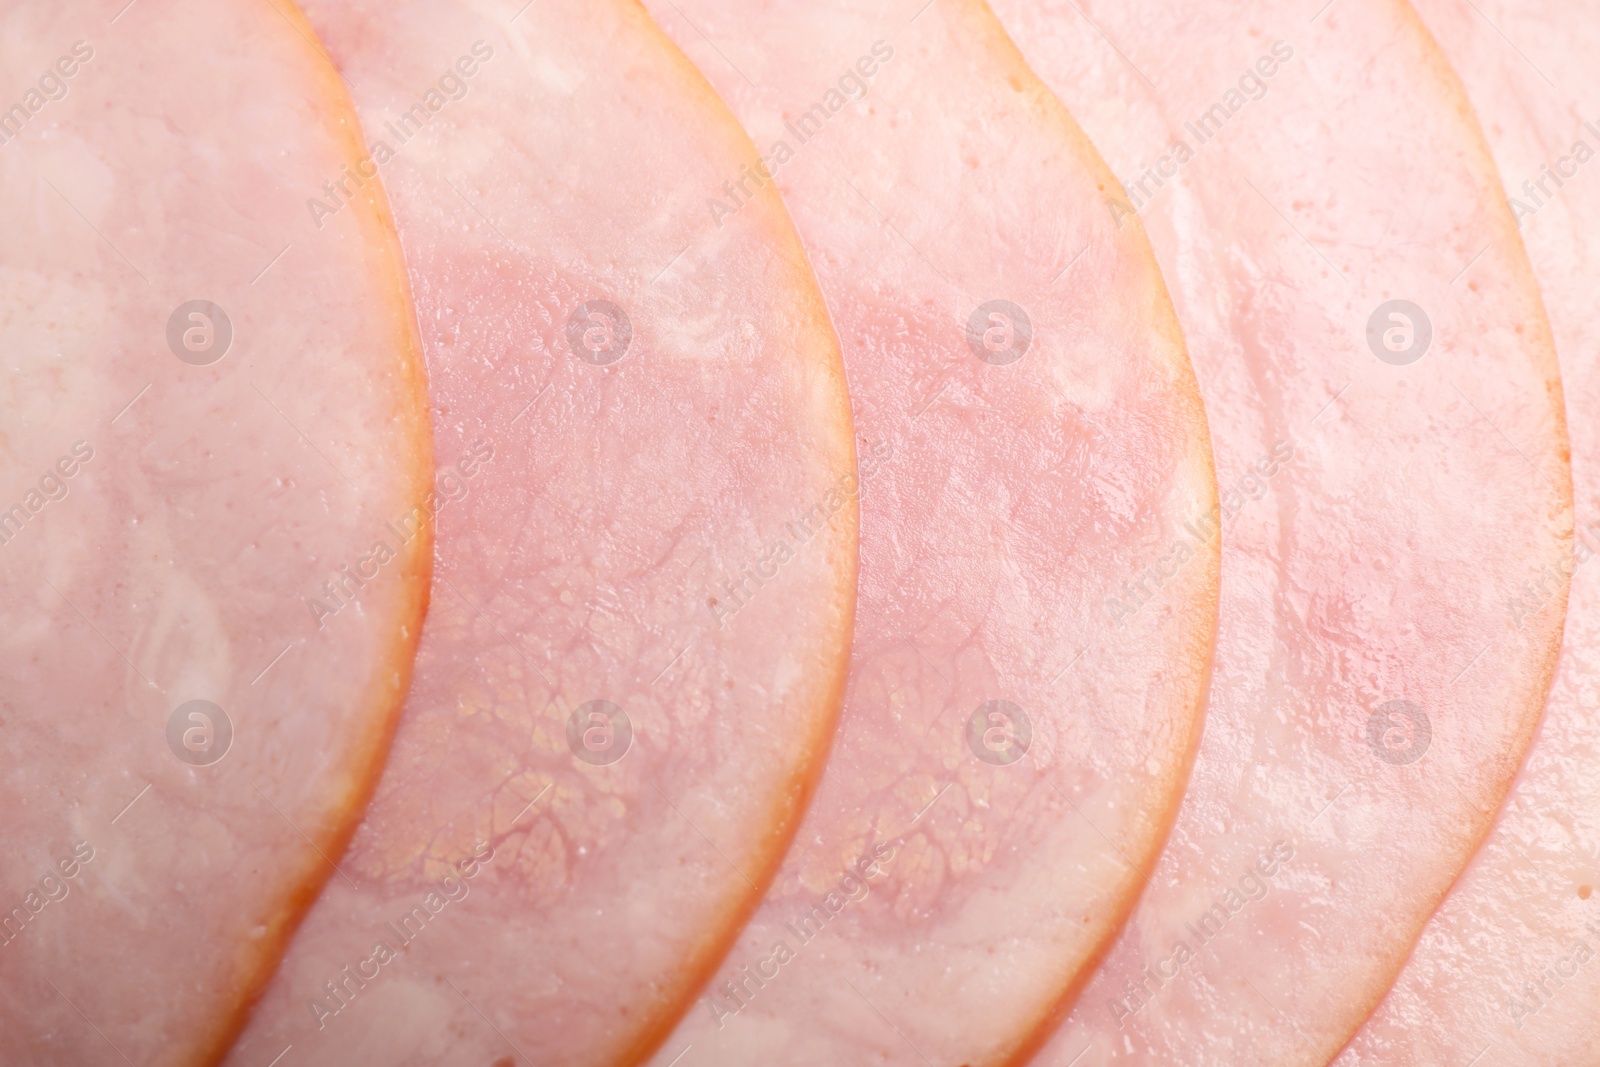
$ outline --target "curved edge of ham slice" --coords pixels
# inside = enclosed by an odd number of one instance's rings
[[[1600,434],[1591,415],[1600,403],[1600,315],[1592,296],[1600,280],[1600,85],[1594,64],[1600,32],[1549,0],[1414,0],[1415,7],[1465,84],[1494,153],[1547,305],[1563,370],[1580,525],[1573,559],[1555,562],[1510,596],[1510,611],[1526,616],[1555,610],[1546,600],[1551,578],[1570,569],[1572,586],[1559,669],[1540,728],[1518,778],[1479,852],[1434,914],[1384,999],[1334,1062],[1339,1067],[1488,1063],[1575,1067],[1600,1060],[1600,896],[1600,743],[1593,710],[1600,671],[1600,582],[1593,571],[1600,498]]]
[[[547,1065],[625,1062],[646,1057],[724,955],[788,845],[827,756],[848,666],[857,559],[856,470],[843,364],[815,277],[776,193],[767,189],[719,227],[704,198],[756,157],[742,128],[636,3],[547,0],[536,6],[418,1],[403,4],[307,3],[308,15],[350,80],[371,144],[394,141],[393,121],[461,55],[478,59],[461,92],[381,166],[410,270],[430,371],[437,449],[444,458],[483,436],[496,454],[460,507],[441,514],[436,586],[411,693],[383,782],[343,863],[354,884],[329,882],[229,1061],[269,1060],[291,1042],[300,1063],[528,1055]],[[392,921],[481,845],[493,851],[419,944],[406,948],[345,1003],[329,999],[323,982],[366,957]],[[588,766],[568,750],[567,715],[595,697],[619,702],[633,721],[633,747],[618,762]],[[632,342],[619,362],[593,366],[569,348],[568,312],[597,296],[627,306]],[[760,587],[729,612],[727,586],[760,564]],[[773,577],[770,552],[779,541],[797,542]],[[338,1016],[314,1019],[306,1003],[321,998]],[[811,534],[785,532],[805,515]]]
[[[434,485],[424,370],[397,243],[379,189],[367,188],[322,228],[313,226],[299,195],[363,155],[352,107],[297,12],[273,5],[173,3],[124,11],[113,23],[98,5],[71,2],[49,13],[18,7],[5,13],[9,47],[49,60],[80,37],[67,92],[4,148],[0,188],[35,205],[0,264],[21,314],[0,319],[17,342],[5,375],[28,375],[39,352],[59,352],[50,381],[7,391],[16,427],[5,446],[37,475],[59,449],[56,438],[92,427],[93,456],[71,480],[71,492],[5,546],[0,582],[30,622],[7,626],[0,669],[49,708],[74,707],[96,729],[77,767],[34,758],[40,746],[71,753],[83,739],[62,719],[6,715],[4,741],[29,744],[2,789],[36,824],[7,831],[17,877],[77,836],[85,843],[64,895],[7,943],[0,1011],[29,1014],[0,1038],[8,1056],[82,1062],[111,1051],[154,1066],[213,1062],[221,1057],[356,825],[376,782],[407,689],[430,586],[432,525],[423,518],[324,628],[308,606],[320,583],[367,553],[382,525],[424,499]],[[174,305],[197,296],[218,301],[233,323],[230,348],[211,364],[180,357],[173,337]],[[190,698],[216,702],[232,722],[231,745],[212,762],[180,760],[172,726]],[[55,620],[56,632],[40,642],[37,619]]]
[[[377,670],[370,731],[348,762],[345,780],[331,805],[334,823],[311,837],[318,856],[307,860],[305,873],[250,962],[240,967],[245,976],[237,1000],[195,1062],[217,1067],[250,1021],[250,1014],[267,989],[297,930],[336,871],[323,857],[335,863],[344,855],[380,782],[406,699],[430,601],[436,532],[432,520],[424,522],[397,562],[388,566],[399,589],[397,611],[407,622],[399,627],[393,654]],[[405,462],[417,473],[407,499],[420,500],[434,490],[432,432],[427,419],[428,383],[402,251],[386,193],[380,182],[370,182],[351,201],[374,272],[394,297],[388,313],[398,344],[396,372],[413,398],[397,411],[392,434],[421,443],[415,460]],[[296,0],[268,0],[273,7],[307,43],[307,52],[318,52],[311,65],[318,84],[316,93],[327,104],[326,127],[347,167],[371,157],[346,83],[320,52],[315,31]]]
[[[1334,4],[1312,24],[1281,0],[1241,0],[1176,11],[1158,4],[1003,0],[997,5],[1030,59],[1073,109],[1125,179],[1120,209],[1143,217],[1167,271],[1208,401],[1222,487],[1236,490],[1275,438],[1293,436],[1297,458],[1229,532],[1224,545],[1222,619],[1205,737],[1180,819],[1146,894],[1119,941],[1037,1062],[1319,1063],[1367,1016],[1432,909],[1472,854],[1531,737],[1553,672],[1566,586],[1552,587],[1548,611],[1519,633],[1504,615],[1500,593],[1570,547],[1570,487],[1560,378],[1536,289],[1465,98],[1407,8],[1385,1]],[[1387,367],[1363,336],[1373,309],[1394,297],[1421,300],[1433,311],[1432,361]],[[1394,698],[1427,704],[1432,745],[1406,763],[1409,733],[1373,717]],[[1372,747],[1373,721],[1382,747],[1401,739],[1393,762]],[[1461,447],[1437,444],[1447,430]]]
[[[1171,823],[1196,746],[1216,623],[1218,550],[1214,539],[1184,533],[1184,521],[1210,515],[1217,496],[1204,409],[1153,253],[1137,227],[1115,228],[1099,198],[1112,177],[1063,107],[1033,75],[984,5],[832,2],[805,7],[707,2],[647,5],[729,101],[769,160],[831,304],[851,378],[863,455],[884,444],[894,456],[862,496],[862,590],[847,707],[821,789],[776,884],[710,987],[652,1064],[820,1063],[851,1055],[886,1062],[1004,1063],[1023,1054],[1102,943],[1114,935]],[[963,335],[977,306],[1002,295],[1025,303],[1036,332],[1019,362],[985,366]],[[981,763],[962,735],[975,711],[994,698],[1027,704],[1034,745],[1016,764]],[[1108,615],[1107,602],[1190,539],[1194,545],[1140,610]],[[871,84],[850,103],[826,94],[847,67]],[[795,126],[812,103],[834,111],[820,134]],[[796,918],[834,912],[822,935],[796,933]],[[896,858],[867,864],[878,847]]]

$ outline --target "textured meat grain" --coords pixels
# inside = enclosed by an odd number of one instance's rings
[[[423,327],[440,461],[456,465],[455,499],[440,515],[437,581],[411,693],[384,780],[342,866],[346,876],[321,896],[229,1063],[258,1067],[292,1046],[289,1064],[486,1065],[519,1057],[548,1066],[624,1063],[643,1055],[725,950],[788,842],[837,716],[854,602],[856,533],[850,423],[837,344],[789,221],[770,193],[718,228],[703,212],[703,197],[753,157],[735,121],[635,4],[561,0],[493,5],[420,0],[399,4],[311,3],[307,12],[347,78],[395,212]]]
[[[1492,147],[1548,308],[1562,370],[1571,433],[1577,528],[1574,560],[1557,560],[1507,595],[1507,610],[1522,620],[1548,612],[1548,587],[1570,569],[1572,586],[1561,661],[1539,735],[1488,840],[1428,926],[1384,1002],[1336,1062],[1341,1067],[1479,1062],[1536,1067],[1580,1067],[1600,1061],[1600,895],[1600,728],[1594,713],[1600,682],[1600,580],[1593,560],[1600,534],[1600,440],[1593,415],[1600,403],[1600,316],[1593,298],[1600,280],[1600,89],[1593,58],[1600,53],[1600,27],[1571,5],[1531,0],[1498,3],[1427,0],[1417,4],[1425,22],[1463,79]]]
[[[1068,117],[1024,66],[979,3],[757,3],[679,0],[649,5],[745,121],[798,222],[841,334],[863,460],[861,601],[846,712],[818,797],[772,890],[721,970],[655,1064],[1000,1064],[1026,1043],[1122,917],[1167,826],[1189,759],[1212,636],[1215,579],[1214,492],[1202,413],[1167,298],[1142,234],[1113,227],[1098,200],[1108,174]],[[737,189],[709,189],[708,212],[743,211]]]
[[[1564,612],[1565,580],[1548,583],[1545,608],[1519,621],[1507,600],[1571,550],[1570,488],[1559,379],[1543,309],[1480,131],[1444,60],[1407,7],[1384,0],[1342,0],[1323,9],[1265,0],[1190,5],[1003,0],[998,9],[1035,67],[1077,113],[1124,183],[1108,210],[1147,222],[1192,346],[1217,449],[1219,485],[1239,511],[1223,542],[1223,604],[1205,736],[1172,838],[1125,932],[1038,1063],[1053,1067],[1124,1062],[1202,1065],[1325,1064],[1378,1001],[1431,913],[1482,838],[1529,741],[1548,687]],[[1278,441],[1293,441],[1296,459],[1263,486],[1251,466]],[[1395,299],[1416,304],[1432,326],[1426,349],[1418,311],[1383,307]]]
[[[149,0],[125,10],[98,2],[0,7],[0,91],[8,108],[0,122],[0,399],[0,812],[0,1060],[8,1064],[193,1065],[218,1056],[345,842],[374,783],[407,682],[427,592],[431,529],[424,521],[373,561],[386,525],[423,501],[431,480],[426,400],[398,250],[380,196],[368,189],[317,227],[304,198],[360,156],[347,97],[296,15],[256,3]],[[339,611],[319,616],[309,604],[347,581]],[[199,299],[221,307],[191,319],[183,307]]]

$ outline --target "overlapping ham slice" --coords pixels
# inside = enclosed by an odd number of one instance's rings
[[[1570,487],[1560,388],[1546,317],[1490,158],[1461,89],[1411,10],[1389,0],[1341,0],[1325,7],[1266,0],[1176,6],[1157,0],[1001,0],[1001,16],[1034,65],[1079,116],[1124,182],[1108,191],[1108,211],[1148,224],[1196,360],[1213,432],[1224,508],[1236,511],[1224,535],[1221,621],[1205,736],[1172,838],[1127,928],[1037,1063],[1054,1067],[1116,1063],[1211,1065],[1327,1063],[1381,997],[1427,919],[1485,833],[1532,735],[1555,663],[1567,580],[1545,579],[1539,608],[1519,616],[1506,605],[1571,553]],[[1256,463],[1287,441],[1294,458],[1266,477]]]
[[[408,702],[384,779],[334,883],[318,900],[229,1062],[237,1065],[464,1064],[592,1065],[635,1062],[675,1020],[768,884],[821,765],[841,700],[855,597],[857,485],[842,364],[814,278],[776,193],[761,193],[719,228],[705,212],[704,198],[756,162],[748,140],[709,88],[637,5],[619,0],[483,2],[312,2],[307,13],[354,92],[376,171],[393,201],[429,362],[437,452],[457,469],[455,500],[440,514],[436,586]]]
[[[1569,5],[1538,0],[1424,0],[1416,6],[1461,77],[1489,139],[1550,313],[1570,420],[1577,528],[1574,560],[1559,559],[1506,595],[1505,610],[1521,621],[1548,611],[1548,588],[1571,570],[1572,586],[1561,661],[1538,737],[1488,840],[1426,928],[1394,986],[1336,1063],[1354,1065],[1525,1064],[1534,1067],[1579,1067],[1600,1062],[1600,847],[1600,726],[1594,711],[1600,672],[1600,580],[1593,562],[1600,534],[1600,430],[1592,416],[1600,404],[1600,313],[1594,300],[1600,279],[1600,86],[1593,61],[1600,52],[1600,24]]]
[[[429,587],[431,461],[424,382],[398,247],[376,188],[360,190],[318,227],[305,199],[362,155],[346,93],[294,11],[240,0],[150,0],[137,4],[71,2],[0,7],[0,206],[0,779],[0,1063],[186,1065],[218,1058],[310,899],[327,878],[375,782],[408,679]]]
[[[732,104],[764,157],[752,177],[702,191],[708,217],[736,218],[750,189],[780,187],[812,256],[839,330],[855,402],[863,489],[861,601],[846,709],[818,796],[773,888],[729,957],[655,1064],[1002,1064],[1019,1053],[1122,919],[1169,824],[1195,739],[1214,625],[1215,500],[1205,428],[1193,377],[1148,245],[1136,225],[1118,230],[1099,201],[1111,177],[1068,116],[1027,69],[987,9],[975,2],[830,0],[809,4],[679,0],[648,5]]]

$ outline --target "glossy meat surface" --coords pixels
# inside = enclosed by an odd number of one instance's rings
[[[1238,505],[1223,541],[1221,622],[1204,739],[1172,838],[1126,930],[1038,1062],[1044,1064],[1324,1065],[1380,999],[1428,918],[1482,839],[1533,734],[1555,664],[1567,582],[1547,582],[1540,609],[1517,619],[1506,606],[1526,581],[1571,551],[1571,496],[1560,384],[1546,318],[1490,156],[1460,85],[1410,9],[1389,0],[1346,0],[1324,7],[1260,0],[1201,3],[1000,0],[999,14],[1034,66],[1074,112],[1122,180],[1106,210],[1144,220],[1170,283],[1207,404],[1224,502]],[[1281,442],[1292,442],[1295,459],[1264,480],[1254,465]]]
[[[987,9],[975,3],[673,1],[648,5],[743,119],[765,161],[755,179],[781,189],[812,258],[840,335],[855,406],[863,479],[861,596],[847,707],[817,798],[772,890],[722,968],[654,1064],[1000,1064],[1025,1047],[1124,916],[1171,818],[1193,747],[1215,620],[1215,499],[1203,415],[1170,305],[1143,234],[1114,226],[1099,202],[1109,174],[1067,115],[1024,66]],[[744,211],[738,187],[706,190],[708,214]]]
[[[134,6],[80,2],[0,6],[0,82],[17,103],[0,112],[0,399],[0,1063],[181,1066],[219,1057],[347,840],[375,783],[410,673],[429,584],[432,470],[423,374],[398,250],[381,195],[367,189],[318,228],[305,197],[360,156],[347,96],[296,14],[256,2],[149,0]]]
[[[307,14],[353,90],[373,162],[393,202],[428,360],[438,456],[457,472],[439,524],[437,578],[413,685],[384,779],[333,885],[322,894],[229,1064],[306,1064],[609,1064],[637,1059],[673,1023],[768,883],[818,772],[838,710],[853,613],[857,537],[849,414],[837,343],[788,217],[770,193],[719,229],[704,217],[701,197],[754,156],[732,116],[634,3],[546,0],[532,6],[415,0],[405,3],[310,3]]]
[[[1600,895],[1600,726],[1594,711],[1600,694],[1600,580],[1591,561],[1600,543],[1600,432],[1593,415],[1600,406],[1600,324],[1594,295],[1600,284],[1600,79],[1593,60],[1600,47],[1600,24],[1575,5],[1528,0],[1506,2],[1421,0],[1418,11],[1463,80],[1493,150],[1549,311],[1562,370],[1571,434],[1577,529],[1573,558],[1556,560],[1507,595],[1505,610],[1518,620],[1538,613],[1550,584],[1570,571],[1572,586],[1560,666],[1536,741],[1488,840],[1421,936],[1392,990],[1336,1062],[1341,1067],[1472,1062],[1545,1067],[1584,1067],[1600,1059]]]

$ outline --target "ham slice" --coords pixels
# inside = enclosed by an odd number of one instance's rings
[[[306,196],[361,156],[346,93],[294,11],[229,0],[161,0],[126,6],[73,2],[5,5],[0,18],[0,199],[6,218],[0,258],[0,744],[0,1061],[9,1064],[193,1064],[218,1058],[346,841],[376,780],[407,683],[428,591],[432,468],[424,379],[398,248],[377,188],[359,190],[318,227],[307,213]]]
[[[855,598],[857,480],[839,349],[802,248],[775,193],[761,193],[719,228],[705,213],[705,196],[756,163],[739,125],[637,5],[621,0],[318,2],[307,13],[354,92],[374,170],[392,198],[422,327],[439,457],[453,464],[456,500],[440,513],[437,580],[411,692],[381,786],[333,884],[321,895],[228,1063],[265,1064],[608,1064],[639,1060],[684,1009],[769,882],[821,766],[841,700]]]
[[[1459,85],[1411,10],[1390,0],[1341,0],[1320,10],[1277,0],[1235,0],[1176,8],[1163,0],[1000,0],[999,12],[1035,67],[1076,113],[1122,179],[1106,210],[1148,224],[1194,352],[1216,445],[1223,507],[1237,506],[1224,538],[1221,620],[1205,736],[1172,838],[1125,930],[1038,1064],[1326,1064],[1374,1007],[1431,913],[1485,833],[1531,737],[1555,666],[1567,580],[1545,580],[1542,609],[1514,619],[1507,600],[1571,553],[1570,487],[1559,377],[1539,296],[1489,155]],[[1262,485],[1256,459],[1291,441],[1295,457]]]
[[[1139,227],[1117,228],[1099,202],[1110,176],[1067,114],[1034,78],[981,3],[670,1],[648,5],[743,119],[764,159],[749,178],[701,189],[708,220],[741,217],[749,190],[780,187],[811,254],[839,330],[855,401],[863,493],[861,600],[846,708],[820,791],[771,892],[691,1013],[655,1055],[657,1065],[1000,1064],[1018,1055],[1122,919],[1169,824],[1195,741],[1215,618],[1215,498],[1204,419],[1172,310]]]
[[[1573,572],[1562,659],[1538,738],[1486,844],[1428,925],[1384,1002],[1336,1062],[1341,1065],[1519,1064],[1572,1067],[1600,1060],[1600,863],[1600,727],[1592,710],[1600,668],[1600,580],[1593,559],[1600,537],[1600,431],[1591,415],[1600,405],[1600,314],[1593,300],[1600,278],[1600,88],[1593,62],[1600,49],[1600,25],[1566,5],[1539,0],[1424,0],[1416,6],[1463,80],[1490,142],[1549,310],[1569,409],[1577,525],[1574,563],[1561,558],[1505,595],[1505,612],[1524,625],[1554,609],[1547,592],[1554,578]]]

